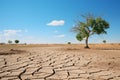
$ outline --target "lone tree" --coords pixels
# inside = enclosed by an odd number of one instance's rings
[[[106,40],[103,40],[103,43],[106,43]]]
[[[7,43],[12,44],[12,41],[10,40],[7,41],[9,42]]]
[[[69,44],[71,44],[71,42],[66,43]]]
[[[82,22],[78,20],[77,24],[74,26],[72,30],[75,32],[77,32],[76,38],[78,39],[76,40],[83,41],[81,40],[85,39],[85,44],[86,44],[85,48],[89,48],[88,44],[88,40],[91,35],[98,34],[98,35],[102,34],[106,34],[108,32],[104,31],[109,28],[109,23],[100,17],[94,17],[90,14],[86,15],[81,16],[83,17],[87,20],[84,22]]]
[[[18,44],[19,42],[19,40],[15,40],[15,43]]]

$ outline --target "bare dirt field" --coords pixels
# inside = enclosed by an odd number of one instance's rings
[[[84,45],[76,44],[67,45],[63,44],[59,45],[58,44],[44,45],[40,44],[42,45],[0,45],[0,80],[120,80],[120,44],[92,44],[90,45],[90,49],[83,49]]]

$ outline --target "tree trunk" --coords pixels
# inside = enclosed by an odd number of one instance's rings
[[[88,49],[89,48],[88,43],[88,38],[90,37],[87,37],[85,41],[86,46],[83,48],[87,48]]]

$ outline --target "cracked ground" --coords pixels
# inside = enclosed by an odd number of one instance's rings
[[[79,47],[76,48],[74,45],[68,46],[37,46],[27,47],[21,46],[11,45],[10,47],[2,46],[0,46],[0,80],[120,80],[120,51],[119,49],[115,50],[107,49],[79,49]]]

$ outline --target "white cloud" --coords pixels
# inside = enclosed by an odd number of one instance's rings
[[[19,39],[23,36],[22,33],[23,32],[25,32],[23,30],[19,30],[7,29],[9,30],[4,30],[0,32],[0,41],[5,42],[9,41],[7,40],[12,40]]]
[[[23,31],[21,30],[4,30],[3,32],[3,36],[14,36],[18,34],[16,33],[19,33]]]
[[[63,34],[62,35],[58,35],[54,37],[60,38],[64,38],[66,36]]]
[[[65,24],[65,21],[63,20],[54,20],[52,21],[46,25],[50,26],[61,26]]]

